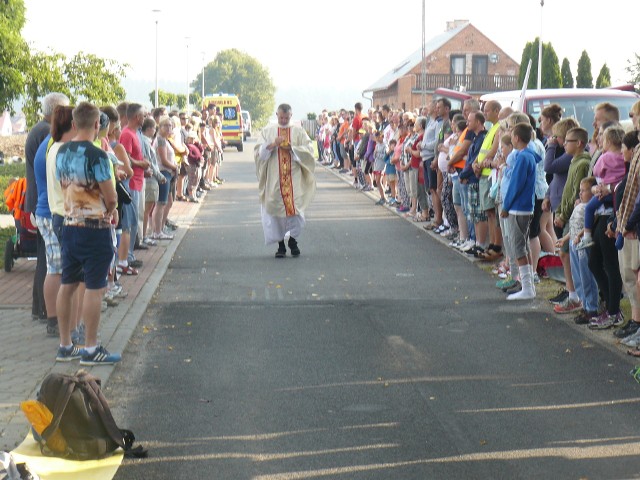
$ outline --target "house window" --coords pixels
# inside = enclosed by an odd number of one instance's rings
[[[450,74],[454,75],[464,75],[466,68],[466,60],[465,56],[453,56],[453,54],[450,58],[451,64]]]
[[[489,91],[494,89],[493,85],[489,86],[488,83],[488,55],[480,56],[476,56],[475,54],[472,58],[472,77],[473,89],[477,91]]]
[[[488,74],[488,56],[478,56],[474,55],[472,59],[472,75],[479,75],[483,76]]]

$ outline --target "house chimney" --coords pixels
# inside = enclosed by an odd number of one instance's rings
[[[459,20],[447,21],[446,24],[446,31],[449,31],[466,25],[469,24],[469,20],[463,20],[457,19]]]

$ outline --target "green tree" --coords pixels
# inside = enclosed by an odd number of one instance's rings
[[[202,97],[200,92],[196,91],[189,94],[189,100],[190,104],[194,110],[201,110],[202,104]]]
[[[591,61],[586,51],[584,49],[578,62],[578,67],[576,81],[576,86],[579,88],[593,88],[593,79],[591,69]]]
[[[574,82],[573,75],[571,71],[569,60],[565,57],[563,60],[561,68],[562,88],[574,88]]]
[[[73,105],[82,99],[99,104],[112,104],[117,103],[125,99],[126,93],[120,82],[125,76],[127,65],[123,65],[114,60],[100,58],[93,54],[86,54],[80,51],[64,64],[64,76],[68,83],[70,92],[70,99]]]
[[[159,106],[164,106],[169,108],[176,103],[175,94],[170,93],[165,91],[161,89],[158,89],[158,100]],[[154,104],[155,100],[155,90],[153,90],[149,93],[149,97],[152,104]]]
[[[12,103],[20,97],[23,92],[25,79],[22,72],[27,64],[28,52],[28,47],[20,33],[25,23],[25,9],[23,0],[1,0],[0,5],[0,113],[6,109],[12,110]]]
[[[174,93],[165,92],[166,105],[170,107],[178,106],[177,105],[177,95]]]
[[[557,88],[561,86],[562,82],[558,58],[556,53],[551,43],[542,43],[542,65],[541,88]],[[527,88],[532,89],[537,87],[539,48],[539,38],[538,37],[532,42],[527,42],[523,51],[519,73],[519,85],[523,84],[529,60],[532,62],[530,75]]]
[[[36,52],[31,55],[25,71],[25,85],[23,97],[24,103],[22,109],[27,121],[27,125],[34,125],[39,119],[39,114],[41,106],[41,99],[46,93],[53,92],[59,92],[70,96],[70,92],[68,84],[63,74],[64,64],[66,60],[65,56],[59,53]]]
[[[634,53],[634,60],[627,60],[627,67],[625,68],[630,77],[629,83],[635,85],[640,84],[640,55]]]
[[[275,86],[268,69],[254,58],[247,54],[236,49],[228,49],[218,53],[214,61],[207,64],[204,69],[205,83],[208,92],[219,92],[232,93],[238,95],[243,109],[250,111],[253,123],[257,126],[264,125],[275,109]],[[200,72],[190,86],[195,89],[201,88],[202,82],[202,73]]]
[[[176,100],[174,105],[178,105],[177,106],[180,111],[184,110],[186,106],[186,94],[177,94],[176,96]]]
[[[611,76],[610,71],[606,63],[602,67],[598,76],[596,80],[596,88],[606,88],[611,86]]]

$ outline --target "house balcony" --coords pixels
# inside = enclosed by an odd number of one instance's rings
[[[474,94],[479,95],[487,93],[502,91],[515,90],[519,89],[518,84],[518,77],[511,75],[477,75],[455,74],[427,74],[424,88],[422,84],[422,75],[416,74],[416,86],[413,90],[413,93],[422,93],[423,89],[427,92],[432,92],[438,88],[446,88],[456,90],[464,91],[470,94]]]

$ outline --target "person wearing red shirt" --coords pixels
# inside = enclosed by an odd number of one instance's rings
[[[138,227],[139,207],[144,186],[144,172],[151,164],[143,157],[141,143],[137,133],[138,129],[141,127],[145,117],[144,109],[142,105],[135,103],[130,103],[127,108],[127,116],[128,124],[122,131],[120,138],[120,142],[125,149],[131,161],[133,171],[133,175],[129,182],[132,199],[131,205],[133,205],[135,212],[135,216],[131,223],[129,254],[128,256],[129,266],[135,267],[136,265],[141,266],[141,262],[135,260],[134,249]]]

